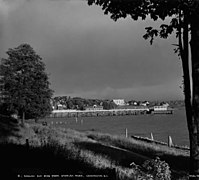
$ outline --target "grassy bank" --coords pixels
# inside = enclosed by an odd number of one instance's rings
[[[156,157],[158,157],[162,160],[167,162],[175,174],[185,174],[188,172],[189,168],[189,151],[172,148],[162,145],[156,145],[152,143],[149,143],[133,139],[134,138],[127,138],[120,136],[101,133],[90,131],[91,132],[87,132],[87,136],[92,139],[105,144],[111,145],[125,149],[129,150],[129,151],[137,153],[153,159]]]
[[[86,172],[84,170],[83,173],[87,173],[93,172],[95,175],[99,172],[102,174],[111,174],[111,179],[117,178],[120,179],[139,179],[139,177],[146,177],[149,175],[134,168],[131,168],[123,166],[120,160],[122,160],[114,158],[119,155],[116,151],[109,147],[104,146],[88,137],[86,134],[78,132],[73,130],[57,129],[45,127],[37,125],[33,125],[31,128],[33,129],[37,136],[38,140],[34,139],[29,140],[31,146],[37,146],[41,147],[46,146],[55,148],[60,150],[53,150],[57,153],[63,155],[65,159],[71,160],[71,159],[79,163],[85,164],[84,168],[85,167],[91,167],[95,170],[93,170],[86,168]],[[126,156],[126,160],[127,158],[129,156]]]
[[[0,151],[0,155],[1,161],[4,165],[3,171],[6,176],[14,175],[10,178],[22,174],[30,174],[34,173],[45,174],[51,174],[58,171],[60,175],[61,174],[69,174],[82,175],[83,177],[87,175],[100,175],[107,176],[106,179],[116,179],[116,175],[118,179],[137,179],[141,176],[148,176],[144,172],[140,172],[135,169],[131,168],[126,168],[118,165],[112,160],[108,156],[85,149],[84,149],[77,145],[78,143],[89,142],[93,142],[93,140],[88,138],[84,135],[76,131],[70,130],[64,131],[43,126],[39,125],[30,125],[26,124],[24,128],[19,127],[15,122],[12,122],[15,128],[13,129],[9,127],[10,132],[3,137],[1,137]],[[1,120],[1,127],[6,127],[6,121],[2,122]],[[20,168],[10,168],[12,167],[22,167]],[[38,167],[36,168],[30,168],[31,167]],[[29,168],[23,168],[28,166]],[[100,176],[99,177],[96,179],[100,179]],[[88,179],[92,179],[91,177]]]
[[[49,127],[36,124],[26,124],[25,128],[21,128],[16,123],[12,122],[12,126],[7,128],[8,132],[1,140],[0,154],[3,161],[6,165],[6,167],[26,167],[41,167],[39,168],[32,168],[31,171],[43,173],[53,172],[59,169],[61,174],[65,173],[70,174],[70,173],[82,175],[91,174],[95,175],[96,174],[106,175],[112,179],[154,179],[158,172],[147,170],[146,161],[159,156],[161,160],[165,160],[167,162],[175,157],[179,164],[188,160],[188,153],[162,147],[155,146],[151,144],[146,144],[142,142],[127,138],[94,132],[80,132],[68,129],[56,128]],[[169,176],[170,172],[168,167],[158,161],[152,161],[159,165],[159,170],[164,170]],[[15,168],[11,170],[15,173],[13,174],[28,172],[31,168]],[[184,167],[179,167],[174,169],[172,166],[173,160],[169,165],[176,171],[180,172],[187,169]],[[6,126],[7,121],[1,121],[0,127],[1,126],[3,130]],[[176,173],[174,174],[173,179],[177,179]],[[178,178],[182,178],[183,174],[179,172],[180,176]],[[10,162],[15,162],[11,164]]]

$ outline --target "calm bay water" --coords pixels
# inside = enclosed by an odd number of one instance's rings
[[[162,141],[167,142],[168,137],[169,135],[172,137],[174,144],[181,145],[189,145],[187,125],[186,123],[185,110],[181,109],[182,110],[175,110],[173,115],[147,115],[119,116],[97,117],[79,117],[78,119],[74,118],[55,118],[53,119],[51,118],[47,120],[53,122],[53,125],[57,126],[61,126],[66,128],[70,128],[83,131],[88,130],[93,130],[101,132],[119,135],[125,135],[125,128],[127,128],[129,136],[133,135],[137,135],[145,137],[150,137],[150,133],[153,133],[154,139]]]

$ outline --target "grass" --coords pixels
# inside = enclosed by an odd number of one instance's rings
[[[108,151],[107,149],[109,149],[109,152],[116,154],[113,150],[108,148],[107,147],[106,151],[102,151],[102,148],[100,149],[97,148],[100,144],[89,138],[83,133],[68,129],[69,130],[61,129],[62,128],[56,129],[39,126],[37,125],[38,126],[33,126],[34,131],[41,137],[45,137],[45,140],[41,140],[44,142],[49,142],[46,144],[49,144],[53,146],[60,147],[63,151],[64,154],[67,154],[67,158],[71,158],[74,160],[82,162],[85,164],[89,165],[95,169],[101,170],[106,172],[110,172],[117,171],[117,175],[119,179],[137,179],[138,173],[137,171],[131,168],[128,168],[116,163],[113,157],[106,154]],[[85,146],[89,144],[89,145],[92,149]],[[144,177],[144,172],[143,175]]]
[[[55,146],[55,144],[49,144],[45,146],[39,147],[32,147],[27,149],[26,147],[22,145],[10,144],[5,144],[0,146],[1,158],[1,162],[2,162],[4,166],[3,168],[11,171],[6,175],[11,175],[11,174],[16,177],[17,174],[28,174],[28,172],[23,167],[28,167],[30,171],[30,174],[35,174],[32,172],[38,171],[38,169],[40,169],[40,173],[38,174],[51,174],[55,171],[55,174],[106,174],[111,175],[111,172],[112,173],[110,169],[100,169],[96,168],[90,164],[85,162],[81,160],[77,160],[76,158],[68,157],[67,150],[64,148],[59,147],[61,146]],[[10,166],[13,167],[20,167],[22,168],[10,168]],[[9,154],[9,156],[5,156],[5,154]],[[32,168],[29,167],[34,167]]]
[[[106,174],[110,175],[111,179],[135,179],[151,179],[150,175],[142,168],[142,164],[148,159],[158,156],[167,162],[170,160],[169,164],[174,171],[185,171],[187,167],[183,163],[188,161],[188,152],[173,149],[161,146],[155,146],[149,143],[146,143],[129,138],[94,132],[80,132],[69,129],[56,128],[44,126],[37,124],[26,124],[25,128],[19,127],[17,123],[11,122],[12,126],[9,127],[5,136],[1,138],[0,157],[5,164],[5,167],[10,167],[12,161],[12,167],[42,167],[40,168],[14,168],[14,174],[19,173],[24,170],[25,172],[30,170],[36,172],[41,171],[45,173],[56,171],[56,166],[61,172],[66,170],[70,173],[86,174],[90,173],[97,174]],[[0,128],[5,129],[7,121],[0,121]],[[179,165],[177,168],[173,166],[175,161],[175,165],[179,161]],[[136,165],[132,167],[129,166],[133,161]],[[177,173],[175,173],[174,179],[177,179]],[[28,146],[26,143],[26,139],[28,139]],[[182,178],[181,173],[179,178]]]
[[[67,130],[60,128],[55,130],[59,135],[52,134],[51,137],[58,137],[59,144],[66,144],[66,140],[70,145],[73,144],[72,152],[76,152],[77,159],[82,159],[86,162],[91,164],[97,168],[103,168],[107,167],[108,168],[123,167],[129,169],[131,169],[129,165],[132,161],[141,166],[147,158],[154,158],[157,156],[169,163],[170,167],[172,168],[175,175],[179,175],[175,172],[180,172],[179,174],[186,173],[188,169],[188,155],[187,151],[182,151],[177,149],[169,148],[165,146],[159,145],[159,146],[125,137],[93,132],[94,131],[88,132],[80,132],[68,129]],[[122,149],[124,150],[118,149],[112,149],[111,145]],[[140,154],[133,155],[132,152]],[[45,134],[44,130],[40,131]],[[76,151],[74,150],[76,147]],[[138,156],[141,154],[142,156]]]
[[[152,143],[145,142],[131,138],[127,138],[123,136],[113,135],[102,133],[97,132],[93,131],[86,131],[87,137],[88,137],[94,140],[96,140],[104,143],[109,144],[123,148],[144,154],[145,155],[152,157],[154,157],[158,155],[165,154],[176,156],[189,156],[189,152],[188,151],[172,148],[170,148],[164,145],[156,145]]]
[[[116,173],[119,179],[138,179],[134,176],[138,176],[136,170],[119,166],[118,166],[107,156],[102,155],[89,150],[83,149],[76,145],[76,143],[85,142],[94,142],[85,136],[81,133],[72,130],[64,131],[60,129],[59,130],[39,125],[32,125],[25,128],[24,127],[23,132],[19,131],[14,135],[18,134],[18,136],[11,136],[4,141],[4,142],[0,144],[0,154],[1,162],[5,165],[3,170],[8,173],[6,175],[11,173],[6,170],[11,170],[13,175],[15,176],[21,172],[23,174],[23,168],[9,168],[12,167],[40,167],[45,171],[42,172],[48,173],[56,169],[63,170],[65,174],[71,174],[69,173],[78,174],[98,174],[110,176],[110,179],[115,179]],[[39,168],[27,168],[33,172],[37,172]],[[30,139],[28,141],[28,146],[26,143],[26,139]],[[47,167],[43,169],[42,167]],[[22,135],[24,132],[24,136]]]
[[[102,143],[115,146],[126,149],[133,152],[146,156],[153,159],[156,157],[160,157],[160,159],[166,161],[174,172],[187,173],[189,169],[189,152],[185,150],[183,150],[172,148],[162,145],[156,145],[152,143],[149,143],[138,140],[136,140],[132,138],[126,138],[121,136],[106,134],[90,131],[88,133],[87,131],[87,136],[92,139]]]

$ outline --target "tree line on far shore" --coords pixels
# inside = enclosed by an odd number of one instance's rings
[[[113,109],[117,107],[117,105],[112,101],[114,100],[107,100],[109,99],[104,100],[96,99],[87,99],[79,97],[73,97],[73,98],[69,96],[57,96],[53,98],[52,99],[52,105],[54,109],[72,109],[85,110],[87,106],[88,107],[93,106],[95,105],[104,107],[102,108],[105,109]]]
[[[102,106],[104,110],[105,109],[112,109],[121,108],[121,106],[116,105],[113,100],[107,99],[88,99],[79,97],[61,96],[57,96],[53,98],[52,99],[52,106],[54,110],[71,109],[84,110],[88,107],[96,105],[98,106]],[[175,108],[184,107],[184,101],[182,100],[173,100],[169,101],[149,101],[149,102],[148,106],[154,106],[161,105],[165,103],[168,103],[170,106],[171,107]],[[126,106],[122,106],[127,108],[131,106],[142,106],[143,102],[148,102],[148,101],[129,100],[127,101],[125,101]]]

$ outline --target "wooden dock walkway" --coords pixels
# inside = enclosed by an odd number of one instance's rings
[[[105,116],[118,116],[131,115],[135,115],[146,114],[148,112],[148,108],[143,108],[141,109],[120,109],[102,110],[69,110],[55,110],[51,113],[49,117],[53,118],[68,117],[88,117]]]

